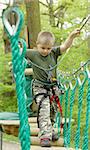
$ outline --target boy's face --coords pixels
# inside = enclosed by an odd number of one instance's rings
[[[43,56],[46,56],[51,52],[52,48],[52,44],[46,45],[48,44],[37,44],[37,48],[39,53]]]

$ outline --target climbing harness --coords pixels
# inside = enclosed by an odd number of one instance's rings
[[[42,95],[43,96],[40,101],[39,103],[38,110],[37,120],[38,126],[39,128],[39,117],[40,109],[42,105],[43,100],[47,97],[49,97],[51,106],[54,100],[55,101],[59,109],[59,111],[61,115],[61,119],[62,121],[62,107],[60,103],[59,96],[58,95],[60,95],[61,91],[59,94],[56,93],[57,87],[58,86],[57,83],[56,79],[54,77],[53,82],[54,85],[49,86],[51,85],[42,85],[41,88],[44,88],[46,91],[46,93],[42,93],[42,92],[35,95],[34,98],[34,99],[37,104],[36,98],[37,100],[37,97]],[[61,129],[63,127],[62,122],[61,123]],[[50,91],[52,91],[52,95],[50,95]],[[55,109],[54,111],[56,111]],[[38,85],[37,86],[38,88]]]

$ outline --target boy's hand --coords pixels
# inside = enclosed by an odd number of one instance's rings
[[[70,37],[73,38],[78,37],[80,34],[80,29],[78,28],[79,29],[75,29],[75,30],[71,32]]]

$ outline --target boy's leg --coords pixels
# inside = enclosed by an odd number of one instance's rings
[[[50,106],[50,117],[52,125],[53,126],[54,126],[56,119],[57,107],[57,105],[55,101],[53,101]]]
[[[45,138],[49,138],[51,141],[52,137],[52,126],[50,118],[50,104],[49,97],[45,98],[44,99],[42,102],[39,112],[39,122],[40,134],[39,135],[40,139]]]
[[[57,141],[59,139],[58,134],[54,129],[54,125],[56,120],[57,109],[57,105],[55,101],[53,101],[50,107],[50,115],[52,126],[52,141]]]
[[[38,117],[39,122],[39,126],[40,130],[39,137],[40,139],[47,138],[51,140],[52,138],[52,126],[50,118],[50,103],[49,96],[46,97],[42,97],[45,95],[39,95],[41,96],[37,96],[36,101],[39,108],[40,101],[42,100],[42,102],[40,106],[39,115],[39,119]],[[34,87],[33,91],[34,93],[34,95],[41,93],[45,93],[48,92],[44,89],[39,87],[38,89],[38,87]],[[43,100],[41,99],[43,98]]]

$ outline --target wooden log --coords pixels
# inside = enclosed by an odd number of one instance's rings
[[[3,130],[3,132],[5,132],[7,134],[11,134],[15,136],[18,136],[19,120],[0,120],[0,124]],[[36,117],[32,117],[28,119],[30,125],[31,135],[36,136],[34,135],[38,135],[39,130],[37,124],[37,118]],[[63,125],[65,120],[64,117],[62,123],[63,121]],[[67,124],[69,120],[67,117]],[[62,136],[63,134],[63,130],[61,134]],[[56,131],[57,133],[57,129],[55,129]],[[73,119],[72,122],[74,121]]]
[[[10,135],[10,134],[16,136],[18,136],[19,128],[19,126],[17,125],[1,125],[3,132]],[[32,123],[30,126],[30,131],[32,136],[34,136],[38,135],[39,131],[39,128],[37,128],[37,124]]]
[[[46,148],[47,147],[35,146],[31,146],[31,150],[67,150],[67,149],[68,148],[62,147],[57,147],[53,146],[49,148],[48,147]],[[70,148],[69,147],[68,150],[75,150],[76,149]]]
[[[48,148],[47,146],[47,148],[45,147],[37,146],[31,145],[30,150],[76,150],[72,148],[58,147],[53,146]],[[3,150],[11,150],[9,149],[13,150],[11,149],[16,150],[21,150],[20,144],[15,142],[11,142],[3,141]],[[80,149],[79,148],[79,150],[80,150]]]
[[[29,117],[29,122],[33,123],[37,122],[37,117],[31,117],[30,119]],[[65,121],[65,118],[62,118],[62,122],[64,125]],[[69,123],[69,118],[68,119],[67,117],[66,122]],[[72,119],[71,122],[74,122],[74,119]]]
[[[0,120],[0,124],[3,125],[18,125],[18,127],[20,123],[19,120]],[[37,123],[37,117],[32,117],[28,119],[29,123]],[[62,121],[63,125],[65,122],[65,118],[63,118]],[[69,118],[67,118],[66,122],[68,123],[69,122]],[[71,122],[74,122],[74,120],[73,118]]]
[[[7,125],[3,125],[1,126],[3,131],[3,132],[9,135],[12,135],[17,137],[18,136],[19,128],[18,126],[14,126],[10,125],[9,126]]]
[[[40,130],[39,128],[30,128],[31,134],[33,136],[38,136],[38,134]],[[54,129],[56,133],[58,133],[58,129],[56,128]]]
[[[5,134],[10,134],[16,136],[18,136],[19,128],[19,126],[5,125],[0,126],[2,127],[3,132],[7,133]],[[30,135],[33,136],[38,136],[40,129],[36,127],[31,125],[30,128]],[[56,128],[55,127],[55,132],[58,133],[58,129]],[[60,134],[63,135],[63,132]]]
[[[19,126],[20,122],[19,120],[10,120],[6,119],[8,120],[0,120],[0,124],[3,125],[15,125]],[[36,117],[32,117],[28,119],[29,123],[36,123],[37,122],[37,118]]]
[[[63,147],[64,146],[64,142],[63,138],[59,138],[59,140],[54,142],[51,142],[52,147],[53,146],[58,146],[56,147],[60,146]],[[40,139],[37,137],[31,136],[31,145],[40,145]]]

